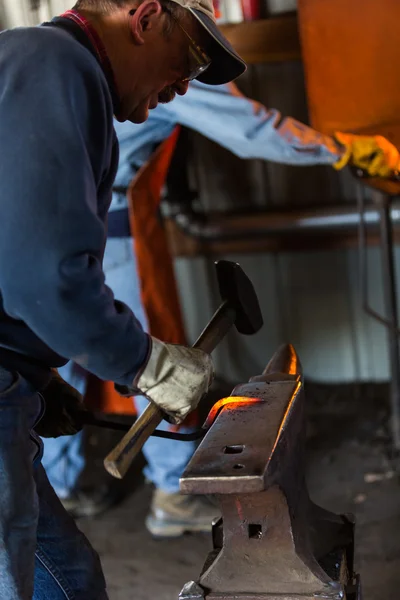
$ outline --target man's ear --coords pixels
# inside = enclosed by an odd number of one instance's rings
[[[159,18],[162,12],[162,8],[160,2],[157,0],[145,0],[136,8],[129,12],[129,20],[131,33],[135,42],[140,45],[144,44],[144,34],[154,26],[155,20]]]

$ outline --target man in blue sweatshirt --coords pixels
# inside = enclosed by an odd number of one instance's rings
[[[215,85],[232,80],[243,72],[246,66],[220,34],[214,22],[212,0],[79,0],[75,8],[42,27],[4,31],[0,36],[0,138],[2,146],[0,165],[0,500],[0,600],[63,599],[105,600],[107,595],[99,559],[54,494],[41,465],[42,444],[36,432],[50,437],[79,430],[69,410],[79,402],[79,395],[62,380],[54,370],[71,360],[104,380],[112,380],[129,395],[137,393],[158,404],[172,422],[179,423],[193,410],[211,383],[213,369],[210,357],[201,351],[166,344],[145,334],[129,307],[116,299],[105,284],[102,263],[107,231],[107,213],[118,162],[118,145],[113,126],[113,114],[121,122],[128,120],[138,123],[146,120],[149,110],[186,92],[190,80],[196,78]]]

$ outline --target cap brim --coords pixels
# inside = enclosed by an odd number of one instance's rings
[[[197,78],[201,82],[212,85],[224,84],[234,80],[246,71],[247,65],[236,52],[228,41],[222,34],[215,22],[203,12],[199,10],[188,8],[188,9],[207,31],[211,38],[211,43],[210,47],[207,51],[212,61],[206,71]]]

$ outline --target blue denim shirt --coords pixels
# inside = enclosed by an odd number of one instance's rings
[[[277,109],[268,109],[242,95],[234,84],[211,86],[193,81],[185,97],[177,96],[173,102],[159,106],[151,111],[147,121],[139,126],[128,123],[114,123],[120,145],[120,161],[115,184],[119,186],[127,186],[139,168],[147,161],[157,145],[167,138],[178,124],[198,132],[244,159],[259,159],[300,166],[322,164],[332,164],[338,160],[341,152],[332,139],[289,117],[283,118]],[[120,209],[126,205],[124,196],[115,194],[113,200],[111,210]]]

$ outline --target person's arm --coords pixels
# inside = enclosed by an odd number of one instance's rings
[[[161,115],[198,132],[244,159],[257,158],[281,163],[297,165],[332,164],[340,159],[342,153],[340,147],[331,137],[323,135],[290,117],[282,118],[280,112],[274,109],[268,109],[244,96],[233,83],[215,87],[195,82],[190,85],[186,96],[176,98],[171,104],[159,106],[155,111]]]
[[[61,356],[71,359],[101,378],[129,385],[146,359],[150,341],[127,306],[114,300],[111,290],[105,285],[102,262],[106,234],[104,221],[109,198],[102,198],[103,206],[99,204],[110,158],[110,147],[106,140],[112,139],[112,109],[104,78],[100,72],[93,69],[92,58],[78,62],[70,57],[67,49],[63,57],[57,48],[58,64],[49,51],[33,65],[25,56],[18,65],[0,59],[0,66],[3,71],[0,101],[0,135],[2,150],[0,165],[0,289],[5,311],[12,317],[23,321],[40,339]]]
[[[400,172],[400,159],[398,150],[387,140],[380,136],[362,136],[338,132],[332,137],[324,135],[296,120],[290,117],[284,117],[275,109],[269,110],[262,105],[244,96],[233,83],[220,86],[209,86],[193,81],[185,98],[177,98],[172,104],[159,107],[160,113],[180,124],[197,131],[212,140],[225,147],[238,156],[245,159],[253,158],[300,166],[322,164],[328,164],[339,170],[349,164],[362,170],[369,176],[389,177]]]

